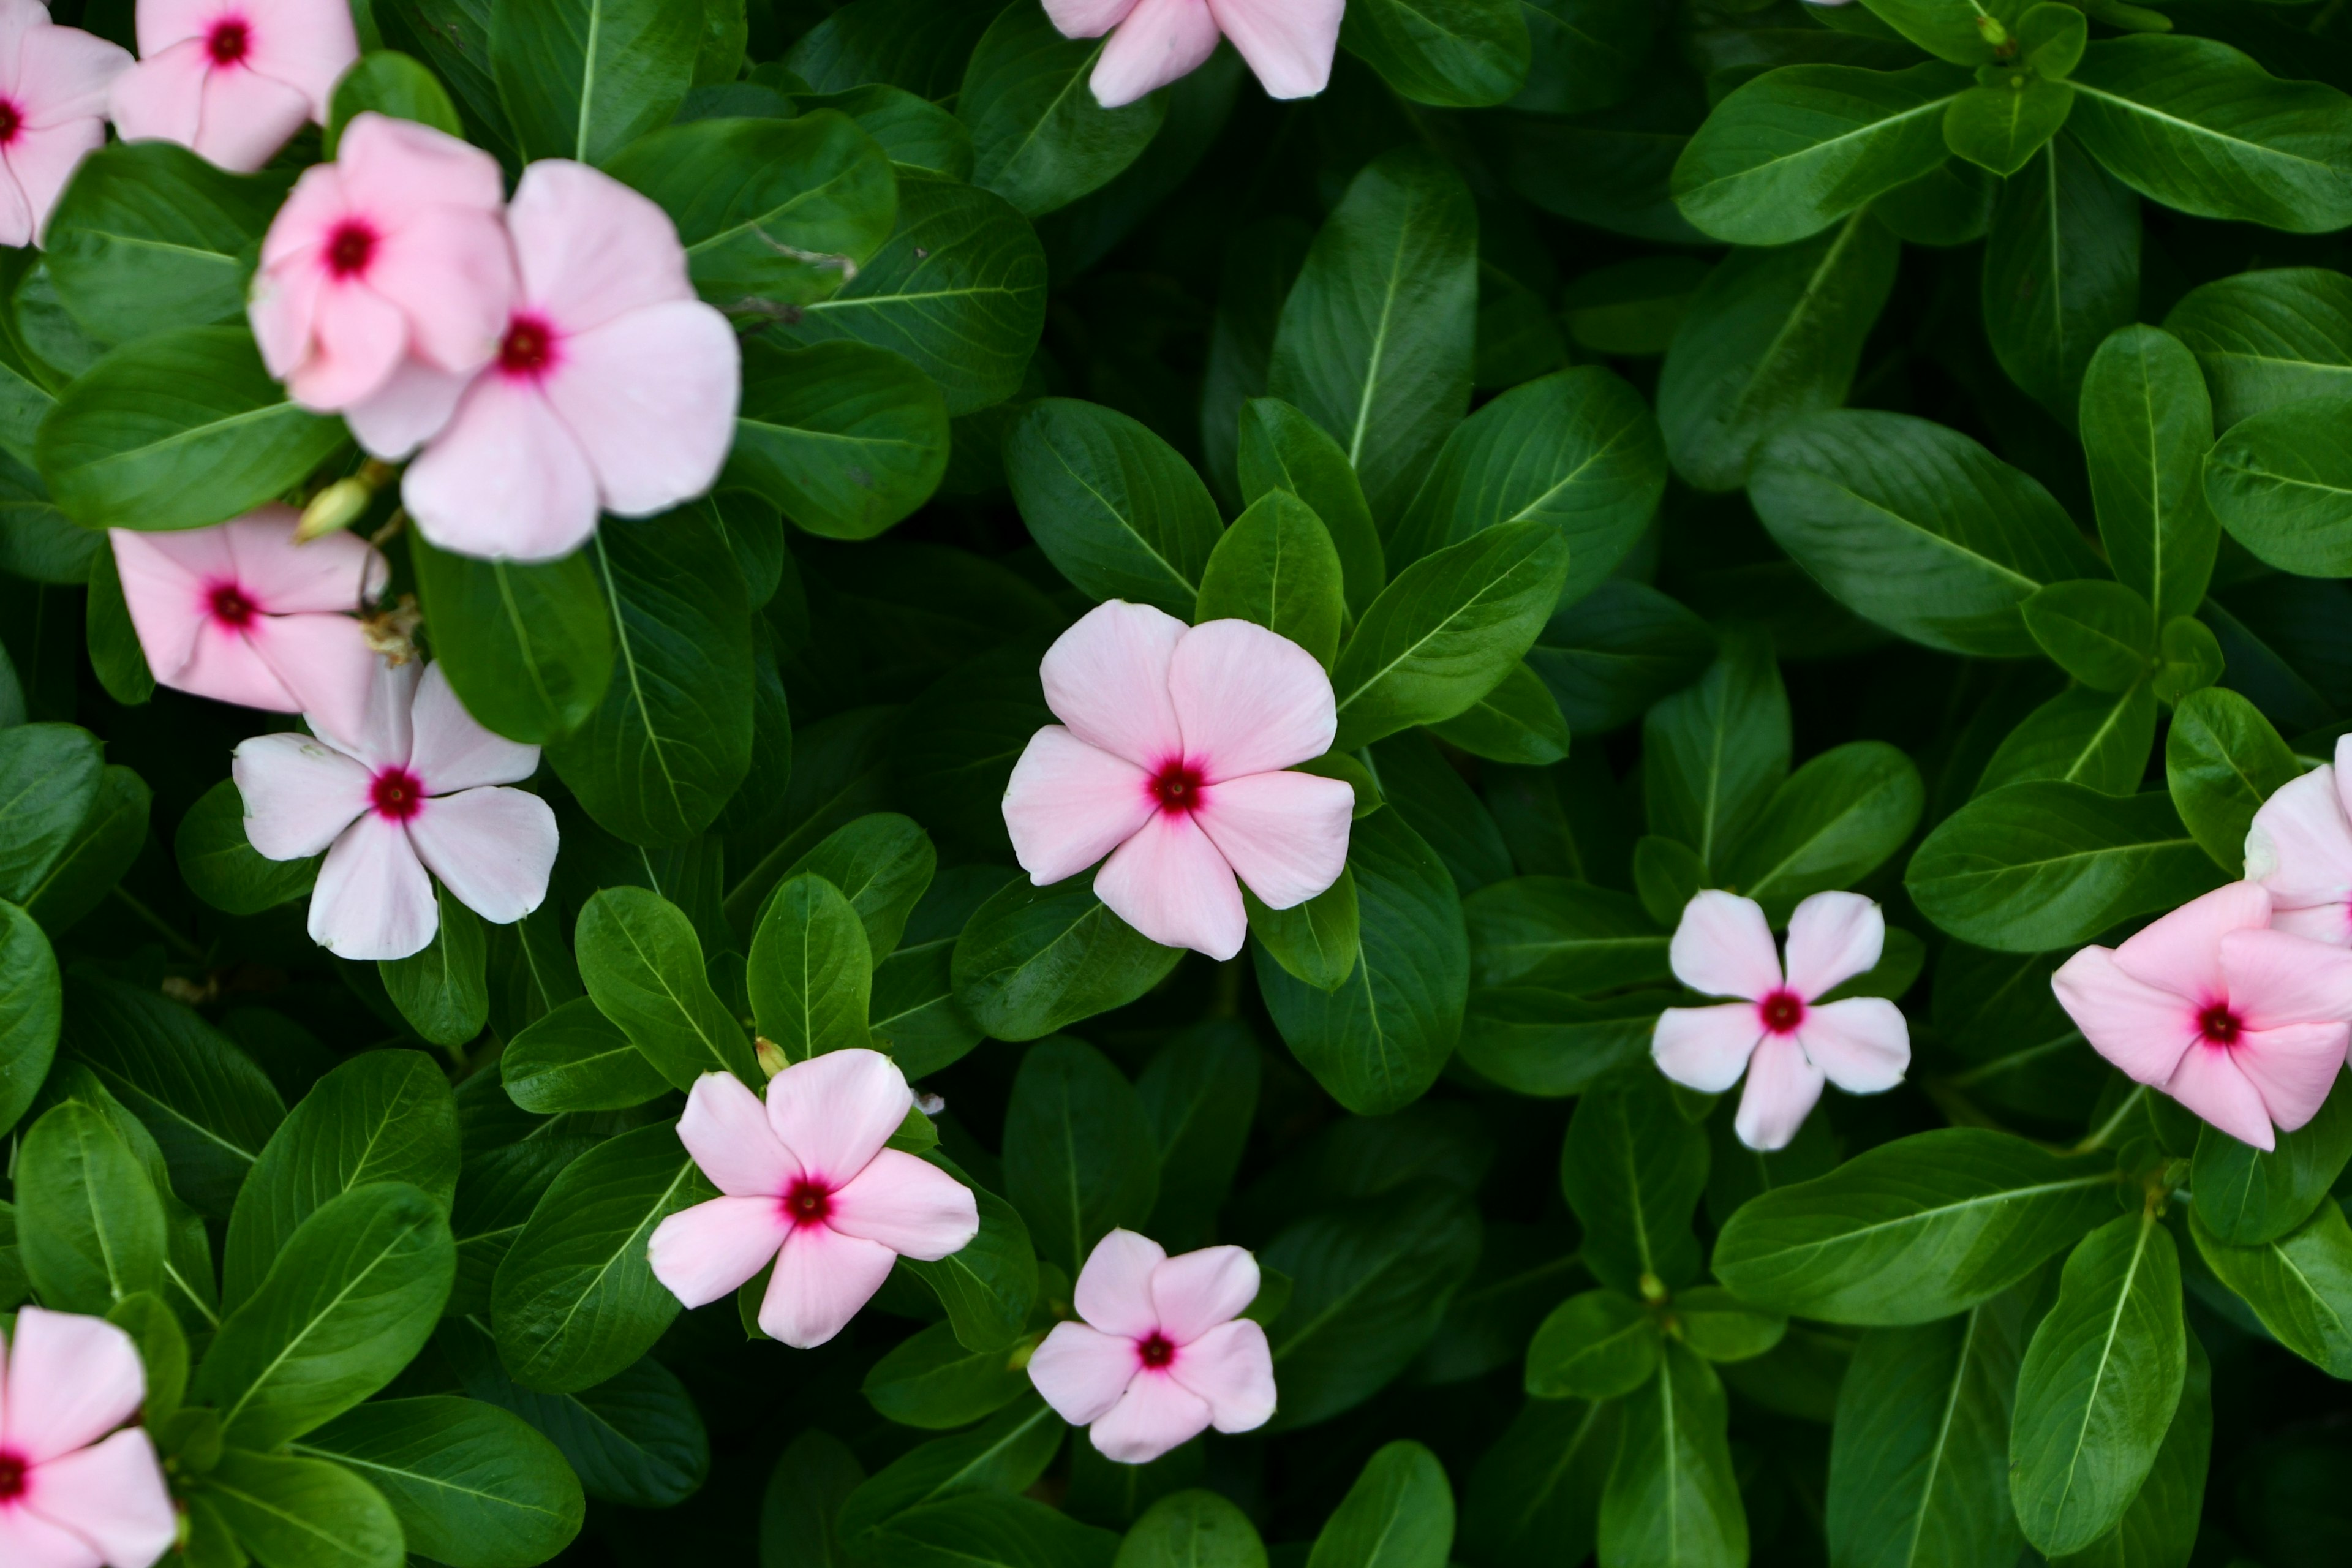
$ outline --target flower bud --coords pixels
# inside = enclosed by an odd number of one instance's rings
[[[755,1037],[755,1057],[765,1077],[772,1079],[780,1073],[790,1064],[780,1046],[763,1037]]]
[[[305,507],[296,531],[297,542],[307,542],[350,527],[363,515],[373,499],[373,492],[357,475],[335,481],[318,493]]]

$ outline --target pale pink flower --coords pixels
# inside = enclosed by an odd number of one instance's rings
[[[568,554],[593,533],[600,510],[628,517],[649,516],[699,495],[715,481],[732,443],[740,382],[740,348],[724,315],[697,299],[675,226],[657,205],[593,168],[551,159],[526,169],[507,216],[520,279],[517,299],[490,366],[474,379],[414,376],[406,427],[438,429],[404,479],[403,500],[424,534],[440,548],[479,557],[538,560]]]
[[[25,1306],[17,1310],[12,1340],[0,1360],[0,1563],[17,1568],[148,1568],[174,1544],[178,1521],[154,1447],[143,1428],[123,1426],[136,1415],[146,1394],[143,1365],[131,1335],[101,1319]]]
[[[175,531],[109,531],[127,606],[152,673],[160,684],[205,697],[274,711],[313,713],[326,729],[347,733],[360,725],[379,663],[352,612],[363,609],[383,591],[388,571],[383,556],[361,540],[341,531],[304,544],[294,541],[299,515],[290,506],[270,505],[221,525]]]
[[[2337,739],[2335,764],[2324,764],[2280,787],[2255,813],[2244,845],[2244,876],[2271,894],[2273,927],[2336,945],[2352,945],[2352,816],[2346,794],[2347,766],[2352,766],[2352,735]]]
[[[1906,1022],[1895,1002],[1864,996],[1822,1004],[1819,998],[1844,981],[1871,970],[1880,960],[1886,927],[1876,902],[1851,892],[1820,892],[1799,903],[1789,923],[1785,970],[1762,910],[1754,900],[1710,889],[1695,895],[1686,906],[1668,950],[1673,973],[1693,991],[1744,999],[1718,1006],[1665,1009],[1654,1030],[1653,1056],[1666,1078],[1704,1093],[1721,1093],[1748,1075],[1734,1129],[1748,1148],[1782,1149],[1795,1135],[1829,1080],[1851,1093],[1883,1092],[1901,1080],[1911,1058]]]
[[[1080,1321],[1058,1322],[1033,1354],[1026,1369],[1043,1399],[1068,1422],[1089,1426],[1092,1443],[1105,1456],[1121,1463],[1146,1464],[1213,1426],[1220,1432],[1238,1433],[1262,1426],[1276,1410],[1276,1394],[1268,1340],[1259,1323],[1240,1317],[1259,1292],[1260,1269],[1251,1253],[1235,1246],[1213,1247],[1170,1258],[1157,1243],[1126,1229],[1113,1229],[1097,1246],[1082,1268],[1074,1294]]]
[[[1231,40],[1271,98],[1286,100],[1318,95],[1328,82],[1344,9],[1344,0],[1044,0],[1050,20],[1066,37],[1092,37],[1114,31],[1089,81],[1094,94],[1104,108],[1118,108],[1192,72],[1213,55],[1221,34]]]
[[[112,83],[111,115],[124,140],[163,140],[181,143],[224,169],[247,173],[262,168],[307,121],[325,124],[332,87],[359,54],[348,0],[137,0],[134,26],[141,60]]]
[[[108,92],[115,77],[131,66],[131,57],[118,46],[78,29],[54,25],[40,0],[0,0],[0,247],[21,247],[37,243],[49,213],[83,156],[103,144]]]
[[[2204,895],[2157,920],[2114,949],[2086,945],[2052,976],[2056,996],[2095,1049],[2132,1079],[2167,1093],[2223,1132],[2261,1150],[2274,1148],[2273,1124],[2290,1132],[2309,1121],[2325,1100],[2346,1060],[2352,1017],[2352,952],[2271,927],[2273,901],[2263,886],[2242,880]]]
[[[799,1349],[831,1341],[879,1289],[899,1256],[933,1261],[959,1251],[978,1233],[978,1209],[972,1192],[942,1171],[909,1153],[885,1147],[915,1101],[904,1076],[887,1056],[849,1047],[785,1067],[768,1082],[765,1105],[741,1082],[724,1072],[702,1075],[690,1093],[677,1131],[695,1163],[723,1195],[665,1218],[649,1239],[649,1259],[655,1277],[689,1309],[720,1300],[773,1263],[757,1321],[770,1337]]]
[[[1018,862],[1038,887],[1062,881],[1106,857],[1093,887],[1107,907],[1151,941],[1229,959],[1242,948],[1247,923],[1235,874],[1269,909],[1291,909],[1329,888],[1344,868],[1354,795],[1345,782],[1285,770],[1328,752],[1337,726],[1334,693],[1323,668],[1299,646],[1255,624],[1226,619],[1192,627],[1156,608],[1113,600],[1098,605],[1056,639],[1041,665],[1045,702],[1063,723],[1039,730],[1013,768],[1002,806]]]
[[[341,136],[335,163],[314,165],[303,173],[265,237],[247,314],[269,373],[287,382],[293,402],[319,412],[344,411],[363,446],[379,458],[402,458],[429,433],[405,417],[417,400],[388,386],[411,363],[429,376],[467,377],[489,363],[505,328],[513,290],[513,267],[502,218],[504,190],[499,166],[490,155],[433,128],[369,111],[355,116]]]
[[[517,921],[543,901],[559,843],[553,811],[537,795],[501,786],[526,779],[538,768],[540,750],[499,737],[467,714],[438,666],[380,664],[362,723],[348,735],[274,733],[247,739],[235,751],[232,775],[244,800],[247,836],[257,852],[272,860],[301,859],[325,852],[310,904],[308,928],[312,939],[345,959],[398,959],[423,950],[437,930],[438,910],[428,870],[457,900],[495,924]]]

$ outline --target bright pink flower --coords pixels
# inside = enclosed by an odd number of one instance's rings
[[[2148,925],[2115,949],[2084,946],[2053,975],[2053,991],[2091,1045],[2128,1077],[2166,1092],[2221,1131],[2257,1149],[2274,1148],[2273,1124],[2290,1132],[2309,1121],[2326,1097],[2346,1060],[2352,1015],[2352,952],[2272,928],[2273,900],[2263,886],[2239,881],[2195,900]]]
[[[379,458],[402,458],[428,434],[403,417],[415,400],[386,386],[410,362],[435,377],[467,377],[490,362],[505,326],[513,291],[513,268],[502,218],[504,183],[495,158],[436,130],[370,111],[356,115],[341,136],[336,163],[314,165],[302,174],[264,239],[248,314],[266,363],[298,404],[320,412],[346,411],[354,434]]]
[[[429,425],[443,395],[456,407],[404,478],[404,502],[425,536],[443,549],[480,557],[535,560],[566,555],[593,533],[600,509],[628,517],[648,516],[696,497],[714,483],[732,442],[740,381],[740,351],[726,317],[696,298],[675,226],[656,204],[592,167],[551,159],[526,169],[507,216],[519,273],[519,295],[490,366],[468,384],[447,380],[437,389],[419,380],[412,427]]]
[[[2335,764],[2318,767],[2279,788],[2255,813],[2244,847],[2244,875],[2271,894],[2273,928],[2341,946],[2352,943],[2352,802],[2346,800],[2347,767],[2352,765],[2352,735],[2337,739]]]
[[[1818,1100],[1826,1079],[1850,1093],[1879,1093],[1900,1081],[1910,1061],[1907,1026],[1897,1005],[1885,998],[1859,997],[1822,1004],[1817,998],[1878,963],[1886,931],[1882,909],[1866,897],[1848,892],[1816,893],[1798,905],[1789,923],[1785,970],[1761,908],[1751,899],[1709,889],[1689,900],[1670,944],[1670,963],[1676,977],[1694,991],[1744,999],[1723,1006],[1665,1009],[1654,1030],[1653,1057],[1669,1079],[1702,1092],[1721,1093],[1748,1075],[1734,1128],[1748,1147],[1773,1151],[1788,1145]]]
[[[114,78],[131,66],[131,56],[115,45],[78,29],[53,25],[40,0],[0,0],[0,247],[19,247],[37,244],[49,212],[83,156],[103,144],[108,91]]]
[[[665,1218],[649,1241],[649,1258],[654,1275],[689,1309],[719,1300],[774,1263],[758,1319],[761,1331],[787,1345],[810,1349],[834,1339],[880,1287],[899,1256],[932,1261],[957,1252],[977,1234],[979,1220],[974,1194],[943,1171],[908,1153],[884,1146],[915,1102],[903,1074],[887,1056],[851,1047],[790,1065],[769,1081],[765,1105],[740,1081],[724,1073],[705,1074],[693,1089],[677,1131],[695,1163],[724,1195]]]
[[[423,950],[437,929],[438,910],[428,870],[456,900],[494,923],[512,923],[542,902],[559,845],[553,811],[537,795],[500,786],[528,778],[538,767],[540,750],[496,736],[467,714],[438,667],[381,662],[363,721],[348,737],[278,732],[249,738],[235,750],[232,774],[244,800],[247,837],[258,854],[278,861],[326,854],[310,903],[308,929],[313,940],[345,959],[397,959]]]
[[[1002,807],[1019,863],[1038,887],[1062,881],[1108,856],[1093,885],[1105,905],[1150,940],[1228,960],[1242,947],[1247,926],[1235,873],[1268,908],[1289,909],[1330,888],[1344,868],[1354,795],[1346,783],[1286,769],[1328,752],[1336,729],[1335,700],[1328,676],[1309,653],[1271,630],[1235,619],[1192,627],[1153,607],[1113,600],[1097,606],[1055,641],[1041,666],[1046,704],[1065,723],[1039,730],[1013,768]]]
[[[148,1568],[174,1544],[178,1521],[155,1450],[145,1430],[123,1425],[135,1415],[146,1394],[142,1363],[130,1334],[100,1318],[20,1307],[0,1372],[0,1563],[16,1568]]]
[[[1049,17],[1066,37],[1092,37],[1117,29],[1102,52],[1089,85],[1105,108],[1118,108],[1192,72],[1210,58],[1221,34],[1230,39],[1272,98],[1285,100],[1318,95],[1327,85],[1344,10],[1344,0],[1044,0]]]
[[[1235,1434],[1262,1426],[1276,1410],[1276,1394],[1268,1341],[1261,1325],[1240,1316],[1259,1292],[1260,1270],[1252,1254],[1237,1246],[1212,1247],[1171,1258],[1156,1242],[1124,1229],[1113,1229],[1095,1247],[1076,1282],[1074,1303],[1082,1321],[1057,1323],[1030,1358],[1027,1372],[1041,1395],[1066,1420],[1088,1426],[1095,1447],[1115,1461],[1145,1464],[1210,1427]]]
[[[348,733],[361,723],[379,661],[353,615],[383,592],[387,568],[382,556],[360,540],[341,531],[302,544],[293,539],[299,515],[289,506],[270,505],[222,525],[179,531],[109,531],[127,605],[151,670],[160,684],[202,696],[274,711],[313,713],[327,729]]]
[[[134,20],[141,60],[114,81],[111,96],[112,119],[124,140],[163,140],[181,143],[224,169],[246,173],[262,168],[307,121],[325,124],[332,86],[359,56],[348,0],[138,0]]]

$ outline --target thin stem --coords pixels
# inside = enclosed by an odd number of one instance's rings
[[[2106,1121],[2094,1131],[2074,1148],[2074,1152],[2079,1153],[2095,1152],[2105,1147],[2131,1112],[2137,1108],[2147,1092],[2146,1085],[2136,1084]]]
[[[144,903],[118,884],[110,890],[113,896],[122,901],[133,914],[151,927],[191,961],[201,963],[205,960],[204,951],[170,925]]]

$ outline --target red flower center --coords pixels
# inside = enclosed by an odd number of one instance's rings
[[[2244,1026],[2242,1019],[2224,1002],[2208,1005],[2199,1016],[2199,1026],[2201,1037],[2206,1043],[2219,1047],[2231,1047],[2237,1043]]]
[[[782,1197],[781,1205],[785,1220],[797,1226],[821,1224],[828,1218],[832,1208],[830,1189],[821,1183],[803,1177]]]
[[[1803,999],[1791,991],[1784,989],[1770,994],[1759,1004],[1759,1016],[1768,1032],[1785,1035],[1792,1032],[1803,1022],[1807,1008]]]
[[[21,1497],[26,1491],[29,1464],[24,1458],[13,1452],[0,1451],[0,1501],[8,1501]]]
[[[389,820],[404,821],[413,817],[419,812],[425,796],[423,784],[414,774],[401,767],[387,767],[376,774],[370,786],[371,807],[376,814]]]
[[[250,40],[247,24],[241,19],[232,17],[220,20],[214,24],[206,37],[205,45],[208,55],[216,66],[226,67],[241,63],[248,54]]]
[[[247,626],[258,613],[258,607],[236,581],[215,583],[209,588],[206,603],[210,615],[221,626],[240,630]]]
[[[1138,1352],[1140,1363],[1146,1368],[1158,1369],[1167,1367],[1175,1357],[1176,1347],[1160,1333],[1156,1331],[1139,1343]]]
[[[1185,814],[1197,809],[1202,803],[1205,783],[1201,770],[1180,757],[1163,763],[1148,786],[1162,812],[1169,815]]]
[[[528,316],[514,317],[499,347],[499,363],[500,370],[509,375],[535,377],[544,373],[553,363],[555,343],[552,330],[545,321]]]
[[[348,278],[364,271],[371,262],[379,238],[372,227],[358,220],[347,219],[337,226],[331,235],[325,247],[325,258],[330,274],[338,278]]]
[[[0,99],[0,147],[13,142],[23,123],[23,113],[14,103],[5,99]]]

